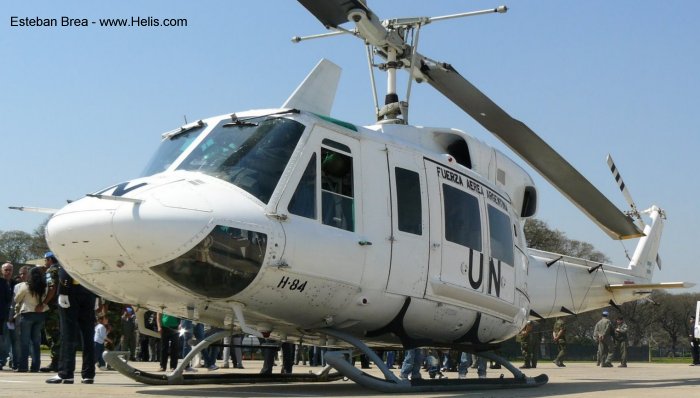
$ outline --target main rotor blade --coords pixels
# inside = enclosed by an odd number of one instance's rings
[[[348,22],[348,12],[354,9],[360,9],[366,12],[368,17],[373,14],[369,8],[361,1],[357,0],[297,0],[310,12],[326,27],[331,27],[335,28],[339,25]]]
[[[430,84],[463,110],[519,155],[590,218],[613,239],[624,239],[643,236],[631,218],[625,215],[570,164],[525,124],[513,118],[462,76],[449,64],[439,63],[421,56],[421,71]]]

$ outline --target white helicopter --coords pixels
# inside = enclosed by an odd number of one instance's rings
[[[234,330],[277,340],[353,349],[370,356],[385,378],[368,377],[348,362],[345,351],[327,351],[328,368],[318,374],[269,376],[182,374],[188,358],[171,374],[152,374],[134,368],[114,353],[107,357],[113,367],[133,379],[150,384],[233,383],[275,381],[332,381],[344,376],[368,388],[390,392],[402,392],[538,386],[547,382],[547,375],[529,377],[490,351],[519,332],[529,319],[565,316],[639,299],[658,288],[689,287],[689,283],[653,283],[651,279],[657,259],[665,212],[655,206],[646,211],[651,221],[647,226],[634,206],[629,214],[622,213],[575,169],[522,122],[512,118],[447,64],[429,59],[417,51],[420,27],[444,19],[507,11],[506,7],[440,17],[381,20],[360,0],[298,0],[332,33],[292,39],[296,41],[338,34],[351,34],[367,42],[370,64],[387,73],[387,93],[384,107],[377,106],[377,124],[361,126],[329,117],[341,70],[329,61],[321,61],[281,108],[246,111],[199,120],[167,133],[142,177],[100,190],[57,210],[46,225],[47,244],[74,278],[107,299],[202,322],[226,329],[200,342],[189,357]],[[495,135],[549,181],[614,239],[642,237],[628,266],[616,267],[527,248],[522,224],[537,210],[537,188],[527,172],[504,154],[464,132],[450,128],[415,127],[408,124],[408,100],[412,81],[429,83]],[[455,348],[493,359],[507,367],[514,378],[477,380],[400,380],[369,347],[420,347],[424,346]],[[400,68],[409,73],[406,101],[398,101],[395,75]],[[375,57],[385,61],[375,66]]]

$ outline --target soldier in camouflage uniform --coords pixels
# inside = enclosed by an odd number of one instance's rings
[[[531,321],[527,321],[526,325],[523,328],[517,336],[516,340],[520,342],[521,346],[521,350],[524,360],[524,365],[519,368],[525,369],[533,368],[533,346],[532,342],[533,330],[533,325]]]
[[[559,367],[565,367],[563,360],[566,354],[566,328],[565,321],[563,317],[559,317],[556,321],[554,325],[552,335],[554,343],[558,345],[559,352],[557,356],[553,362]]]
[[[611,322],[608,318],[609,314],[608,311],[603,311],[601,319],[595,324],[593,336],[595,341],[597,341],[598,345],[597,357],[601,367],[612,367],[611,361],[612,359],[612,352],[611,348],[613,341],[613,327]]]
[[[617,367],[627,367],[627,355],[628,333],[628,327],[624,320],[622,316],[618,317],[614,331],[614,341],[615,351],[619,352],[621,364]]]
[[[41,372],[57,372],[58,368],[60,347],[60,327],[59,314],[56,297],[56,293],[58,285],[60,265],[58,261],[52,252],[46,252],[45,256],[46,277],[48,293],[45,301],[50,308],[46,314],[45,331],[47,345],[50,349],[51,362],[49,366],[40,368]]]

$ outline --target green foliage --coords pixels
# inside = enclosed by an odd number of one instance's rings
[[[535,249],[581,258],[604,263],[611,261],[603,253],[596,250],[592,244],[567,238],[566,234],[558,230],[550,229],[546,223],[537,219],[527,219],[524,225],[524,231],[528,247]]]
[[[8,231],[6,232],[0,232],[0,253],[2,261],[9,261],[15,263],[24,263],[32,257],[30,250],[32,242],[32,236],[26,232],[20,231]]]
[[[10,231],[0,231],[0,261],[4,262],[7,261],[18,264],[25,263],[29,260],[42,257],[45,252],[49,250],[46,242],[44,233],[47,220],[36,228],[33,234],[18,230]]]

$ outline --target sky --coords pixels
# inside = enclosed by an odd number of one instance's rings
[[[373,124],[373,104],[364,45],[358,39],[345,35],[293,44],[289,38],[326,32],[323,26],[296,1],[136,1],[4,0],[0,8],[0,116],[1,158],[0,231],[21,230],[31,233],[47,215],[9,210],[8,206],[61,207],[65,202],[139,176],[164,132],[197,119],[251,109],[279,107],[320,58],[329,59],[344,68],[332,116],[361,125]],[[421,29],[419,52],[433,59],[447,62],[515,118],[524,122],[570,162],[622,210],[628,208],[604,161],[610,152],[640,209],[656,204],[668,213],[660,250],[664,267],[654,275],[656,280],[700,283],[696,253],[700,180],[697,176],[700,134],[696,117],[700,109],[700,23],[700,1],[601,1],[453,1],[376,0],[368,3],[380,18],[436,16],[508,5],[508,12],[433,23]],[[636,241],[614,242],[520,159],[516,160],[535,177],[539,193],[538,218],[574,239],[589,242],[619,265],[626,265],[625,250],[633,252]],[[410,122],[415,125],[459,128],[516,158],[503,144],[427,84],[412,85]],[[187,19],[187,27],[102,27],[99,19],[130,18]],[[89,26],[12,26],[13,17],[26,18],[86,18]],[[399,95],[405,92],[405,72],[399,78]],[[380,94],[385,81],[378,77]]]

